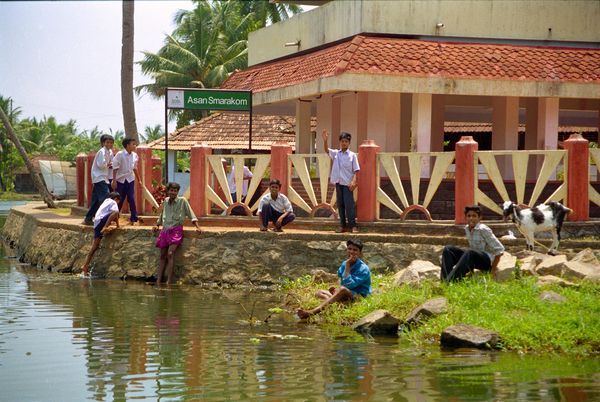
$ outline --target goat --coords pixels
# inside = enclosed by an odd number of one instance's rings
[[[534,233],[551,231],[553,240],[551,246],[548,250],[548,254],[554,255],[558,248],[561,228],[566,215],[573,211],[566,207],[559,202],[551,201],[532,208],[520,206],[511,201],[505,201],[503,204],[503,216],[506,221],[510,216],[513,222],[524,236],[526,240],[528,250],[533,251],[534,247]]]

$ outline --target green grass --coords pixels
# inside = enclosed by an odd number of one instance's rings
[[[492,281],[488,275],[471,278],[458,283],[442,284],[437,281],[428,281],[419,287],[405,286],[391,287],[391,276],[373,276],[374,295],[348,305],[334,305],[321,314],[311,319],[315,323],[326,325],[350,325],[365,315],[377,309],[386,309],[402,321],[413,308],[433,297],[445,296],[449,303],[448,313],[431,319],[423,324],[400,335],[415,345],[437,344],[442,330],[451,325],[462,323],[484,327],[498,332],[502,341],[501,348],[508,350],[543,353],[554,352],[582,355],[600,354],[600,286],[584,282],[577,288],[562,288],[555,286],[541,288],[537,286],[535,278],[530,277],[503,283]],[[282,286],[295,306],[311,308],[319,304],[313,295],[318,286],[312,283],[310,277],[304,277],[294,281],[286,281]],[[540,301],[539,296],[543,290],[552,290],[567,298],[567,303],[557,304]]]
[[[0,200],[3,201],[26,201],[39,200],[42,198],[37,194],[26,194],[16,193],[11,191],[7,191],[5,192],[0,192]]]

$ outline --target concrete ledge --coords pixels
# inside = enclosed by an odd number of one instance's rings
[[[215,226],[215,218],[200,220],[204,233],[198,233],[191,227],[185,227],[184,241],[176,255],[176,274],[183,283],[230,286],[257,285],[271,286],[279,283],[283,277],[294,278],[307,274],[316,269],[334,273],[345,256],[345,240],[356,236],[365,242],[364,258],[374,272],[396,272],[405,268],[415,259],[427,260],[438,265],[442,247],[447,244],[466,245],[462,229],[452,224],[404,223],[393,225],[379,222],[367,225],[369,232],[354,234],[339,234],[311,229],[301,221],[282,234],[258,232],[255,218],[234,217],[218,219],[224,226]],[[1,232],[2,238],[10,244],[20,259],[47,270],[58,272],[79,272],[92,241],[94,228],[81,225],[81,217],[54,214],[40,203],[32,203],[12,209]],[[155,237],[150,226],[126,226],[104,238],[92,262],[96,274],[114,278],[147,280],[152,278],[158,265],[159,251],[154,245]],[[559,249],[571,256],[584,248],[600,249],[600,241],[564,240]],[[524,239],[505,242],[508,252],[515,253],[524,249]],[[438,231],[456,232],[460,235],[433,235]]]

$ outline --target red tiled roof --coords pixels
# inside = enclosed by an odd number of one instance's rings
[[[213,114],[178,130],[169,136],[169,150],[189,151],[193,145],[204,143],[215,149],[248,149],[248,137],[249,115],[245,113],[231,113],[224,112]],[[294,148],[295,144],[295,117],[285,116],[255,115],[253,117],[252,150],[270,150],[271,145],[276,142],[286,142]],[[151,149],[164,150],[164,137],[148,144]],[[316,131],[316,119],[312,117],[311,130]]]
[[[444,124],[444,132],[447,133],[492,133],[492,124],[485,122],[462,122],[446,121]],[[558,133],[594,133],[598,131],[598,129],[593,127],[563,126],[558,126]],[[526,130],[526,124],[520,124],[518,130],[519,132],[524,133]]]
[[[250,89],[257,92],[284,87],[326,77],[350,73],[470,79],[480,79],[590,83],[600,83],[600,49],[544,47],[498,44],[455,43],[358,35],[351,40],[306,54],[254,66],[231,75],[221,88]]]

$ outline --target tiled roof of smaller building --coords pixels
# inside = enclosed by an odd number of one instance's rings
[[[247,150],[249,143],[249,113],[236,113],[220,112],[211,115],[182,128],[169,136],[169,149],[179,151],[189,151],[194,144],[205,144],[215,149]],[[276,142],[284,142],[295,148],[295,117],[287,116],[255,115],[253,117],[252,150],[270,150],[271,145]],[[148,144],[151,149],[164,150],[164,137]],[[316,120],[314,117],[311,122],[311,131],[316,130]]]
[[[444,124],[444,129],[445,133],[492,133],[492,124],[487,122],[462,122],[446,121]],[[599,129],[592,127],[566,126],[558,126],[558,133],[584,133],[591,132],[589,133],[597,132]],[[518,130],[523,134],[526,130],[526,124],[520,124]]]
[[[223,84],[222,88],[246,89],[261,92],[311,81],[319,78],[351,73],[421,77],[441,77],[446,78],[554,82],[600,83],[600,49],[585,48],[548,47],[501,44],[461,43],[358,35],[349,40],[329,47],[304,54],[253,66],[243,71],[237,71]]]

